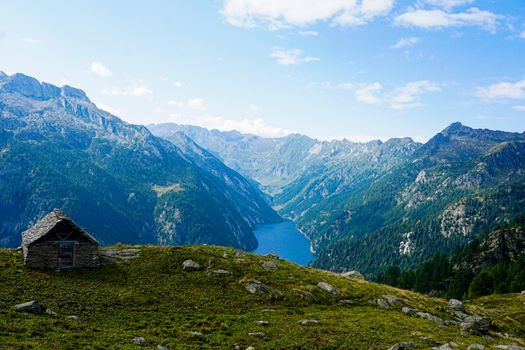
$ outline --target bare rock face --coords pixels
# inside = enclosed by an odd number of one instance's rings
[[[335,287],[330,284],[326,282],[319,282],[317,285],[317,287],[331,294],[336,295],[340,294],[340,293]]]
[[[190,259],[186,260],[185,260],[182,265],[184,271],[198,271],[202,269],[200,265],[196,262]]]

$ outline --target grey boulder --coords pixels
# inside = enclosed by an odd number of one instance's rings
[[[201,266],[196,262],[190,259],[188,259],[183,262],[182,267],[184,271],[197,271],[201,270]]]
[[[46,312],[46,307],[43,305],[34,300],[28,302],[16,305],[15,306],[15,310],[18,312],[27,312],[37,314],[42,314]]]
[[[463,312],[465,311],[464,305],[460,300],[454,299],[450,299],[448,303],[450,308],[454,311]]]
[[[263,263],[262,266],[264,270],[269,271],[277,270],[278,268],[277,264],[275,262],[271,261],[267,261]]]
[[[253,280],[248,283],[244,285],[245,289],[251,294],[259,294],[272,293],[272,289],[262,282],[257,280]]]
[[[339,292],[335,287],[330,284],[326,282],[319,282],[316,286],[322,290],[334,295],[338,295],[339,293]]]
[[[468,316],[461,322],[460,327],[462,331],[465,331],[481,333],[486,333],[492,326],[492,322],[491,318],[487,317],[475,316]]]
[[[361,280],[364,280],[364,278],[362,274],[358,271],[352,270],[353,271],[348,271],[341,274],[343,276],[349,278]]]
[[[416,348],[417,346],[417,344],[412,342],[400,342],[402,343],[398,343],[389,348],[388,350],[401,350],[405,349]]]

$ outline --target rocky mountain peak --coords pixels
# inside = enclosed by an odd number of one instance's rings
[[[61,88],[49,83],[41,82],[34,78],[20,73],[16,73],[10,76],[0,71],[0,91],[8,93],[18,93],[26,97],[27,97],[39,100],[47,100],[60,97],[74,98],[88,102],[91,102],[84,91],[66,85]]]

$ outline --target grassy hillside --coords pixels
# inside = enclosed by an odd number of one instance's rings
[[[26,270],[23,266],[21,253],[11,249],[0,249],[0,349],[156,349],[158,344],[173,349],[228,349],[253,347],[258,349],[387,349],[399,342],[416,342],[421,349],[429,349],[439,344],[454,342],[462,349],[475,342],[492,348],[499,344],[525,344],[524,296],[518,294],[483,298],[467,305],[467,311],[480,315],[490,315],[496,325],[489,338],[468,333],[462,335],[458,325],[441,324],[404,314],[400,307],[407,306],[427,312],[447,320],[451,318],[446,300],[433,298],[383,285],[350,279],[333,273],[301,267],[284,261],[251,254],[236,256],[239,252],[229,248],[201,246],[181,247],[148,247],[141,247],[137,258],[108,265],[100,269],[64,272],[39,272]],[[15,312],[13,305],[35,299],[59,314],[55,316]],[[387,309],[368,303],[372,299],[382,298],[385,293],[403,299]],[[266,284],[271,290],[261,294],[250,294],[245,287],[254,278]],[[182,271],[182,262],[191,258],[204,268],[200,271]],[[339,295],[330,294],[316,286],[323,280],[339,290]],[[268,261],[277,263],[277,270],[265,270],[261,265]],[[145,337],[146,344],[134,345],[133,337]],[[299,325],[299,320],[318,320],[319,324]],[[229,270],[229,275],[214,274],[217,269]],[[269,321],[267,326],[257,325],[254,321]],[[80,322],[66,316],[76,315]]]

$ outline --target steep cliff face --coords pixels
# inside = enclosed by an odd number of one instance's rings
[[[216,158],[194,144],[181,142],[180,146],[154,136],[144,127],[127,123],[95,106],[81,90],[65,86],[60,88],[21,74],[0,76],[0,244],[6,246],[18,245],[21,232],[55,206],[61,208],[104,243],[114,242],[180,244],[200,243],[228,245],[248,249],[256,248],[257,244],[251,228],[256,223],[279,221],[279,217],[266,203],[257,189],[239,174],[225,166]]]

